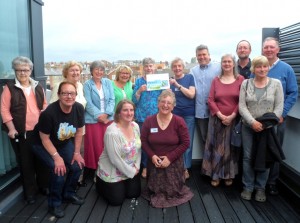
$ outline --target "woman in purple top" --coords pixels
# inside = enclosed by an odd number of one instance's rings
[[[185,180],[186,179],[190,178],[189,174],[188,169],[191,168],[192,160],[192,156],[193,140],[195,125],[195,86],[194,77],[190,74],[184,74],[183,72],[185,64],[182,59],[177,57],[171,63],[171,68],[174,74],[174,78],[170,78],[170,89],[174,92],[176,99],[176,105],[173,111],[173,113],[183,118],[187,126],[189,132],[190,140],[190,144],[184,155]]]
[[[190,200],[193,196],[193,194],[185,184],[183,161],[183,154],[190,144],[189,135],[185,122],[181,117],[171,114],[176,102],[174,94],[168,90],[164,90],[158,99],[158,114],[148,117],[143,124],[141,137],[142,145],[149,158],[149,161],[147,165],[147,184],[142,196],[149,201],[152,206],[158,208],[163,208],[175,206],[182,204]]]
[[[207,138],[203,157],[202,170],[203,173],[211,177],[211,185],[215,187],[219,185],[221,179],[225,179],[225,185],[229,186],[232,185],[233,179],[238,172],[238,155],[237,150],[232,147],[230,142],[232,129],[234,127],[236,118],[238,113],[238,108],[240,87],[244,77],[237,73],[236,65],[236,61],[233,55],[229,54],[225,54],[221,59],[221,66],[222,70],[220,75],[213,80],[210,90],[210,93],[208,99],[208,105],[210,110],[210,114]]]

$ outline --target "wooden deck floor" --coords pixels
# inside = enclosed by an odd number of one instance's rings
[[[54,222],[65,223],[76,222],[81,223],[88,222],[92,223],[99,222],[103,222],[112,223],[116,222],[125,223],[129,222],[140,223],[163,223],[191,223],[195,222],[199,223],[212,222],[271,222],[276,222],[280,223],[287,222],[300,222],[300,207],[294,206],[282,194],[278,196],[268,196],[266,203],[261,203],[254,201],[245,201],[240,198],[241,184],[236,181],[233,186],[229,187],[221,185],[217,188],[213,188],[209,183],[209,179],[200,175],[199,166],[194,166],[192,170],[191,177],[187,182],[188,186],[192,189],[194,196],[190,202],[176,207],[161,209],[152,208],[147,201],[140,197],[136,201],[127,199],[122,206],[116,207],[110,206],[98,195],[92,182],[89,183],[87,187],[80,188],[78,194],[86,199],[84,205],[78,206],[71,204],[64,204],[65,212],[65,217],[61,219],[57,219],[47,213],[47,200],[45,196],[39,196],[35,205],[28,205],[23,201],[18,202],[6,213],[0,217],[0,223],[13,222],[19,223],[24,222]]]

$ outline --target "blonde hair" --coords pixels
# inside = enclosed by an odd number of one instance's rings
[[[70,67],[77,66],[78,66],[80,70],[80,74],[82,72],[83,68],[81,64],[75,61],[71,61],[67,62],[63,67],[63,69],[62,73],[64,78],[67,78],[68,71]]]
[[[251,66],[250,70],[253,74],[254,72],[255,67],[259,66],[260,65],[265,65],[269,66],[269,62],[267,58],[264,56],[258,56],[254,58],[253,58],[251,62]]]
[[[118,81],[119,79],[120,73],[125,70],[126,72],[130,73],[130,76],[128,81],[130,81],[133,71],[132,70],[129,66],[123,65],[121,65],[117,67],[116,70],[116,76],[115,80]]]

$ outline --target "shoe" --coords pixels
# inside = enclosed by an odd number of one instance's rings
[[[27,203],[30,205],[34,204],[36,201],[36,200],[35,196],[27,196]]]
[[[59,207],[49,207],[48,213],[49,212],[52,216],[53,214],[56,218],[60,218],[64,217],[64,210],[60,207],[62,206],[57,206]]]
[[[41,194],[46,196],[49,195],[49,189],[47,188],[39,188],[39,190]]]
[[[190,175],[188,169],[185,169],[184,174],[185,181],[186,180],[190,178]]]
[[[67,197],[64,198],[65,203],[66,202],[69,202],[76,205],[82,205],[84,203],[84,199],[80,197],[75,194],[74,195]]]
[[[274,184],[270,184],[269,187],[269,194],[272,195],[278,195],[279,193],[279,192],[276,185]]]
[[[245,200],[251,200],[252,194],[252,192],[244,189],[241,194],[241,198]]]
[[[255,200],[259,202],[265,202],[266,200],[265,190],[261,189],[258,189],[256,192],[255,196]]]
[[[220,180],[212,180],[211,183],[211,185],[215,187],[219,186],[220,182]]]
[[[141,177],[145,179],[146,177],[147,179],[147,169],[145,168],[143,168],[142,172]]]
[[[78,187],[87,187],[87,183],[84,181],[79,181],[77,184]]]
[[[233,180],[231,179],[226,179],[225,182],[226,187],[227,186],[231,186],[233,184]]]

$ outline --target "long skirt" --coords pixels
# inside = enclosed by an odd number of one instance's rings
[[[234,119],[231,124],[228,126],[223,125],[220,119],[215,116],[210,116],[209,121],[207,138],[204,151],[202,167],[202,173],[212,178],[212,180],[225,179],[233,179],[238,172],[238,166],[239,150],[233,147],[230,142],[232,129],[235,124]]]
[[[145,189],[142,194],[145,199],[149,200],[151,205],[156,208],[164,208],[176,206],[184,203],[190,200],[193,196],[193,194],[190,190],[185,184],[184,171],[183,160],[182,156],[170,164],[168,168],[156,168],[150,160],[147,165],[147,185]]]
[[[99,158],[103,151],[104,147],[104,136],[106,129],[111,123],[110,121],[108,124],[100,123],[91,124],[87,124],[85,125],[84,146],[84,153],[85,167],[96,170],[95,169],[97,168]]]

